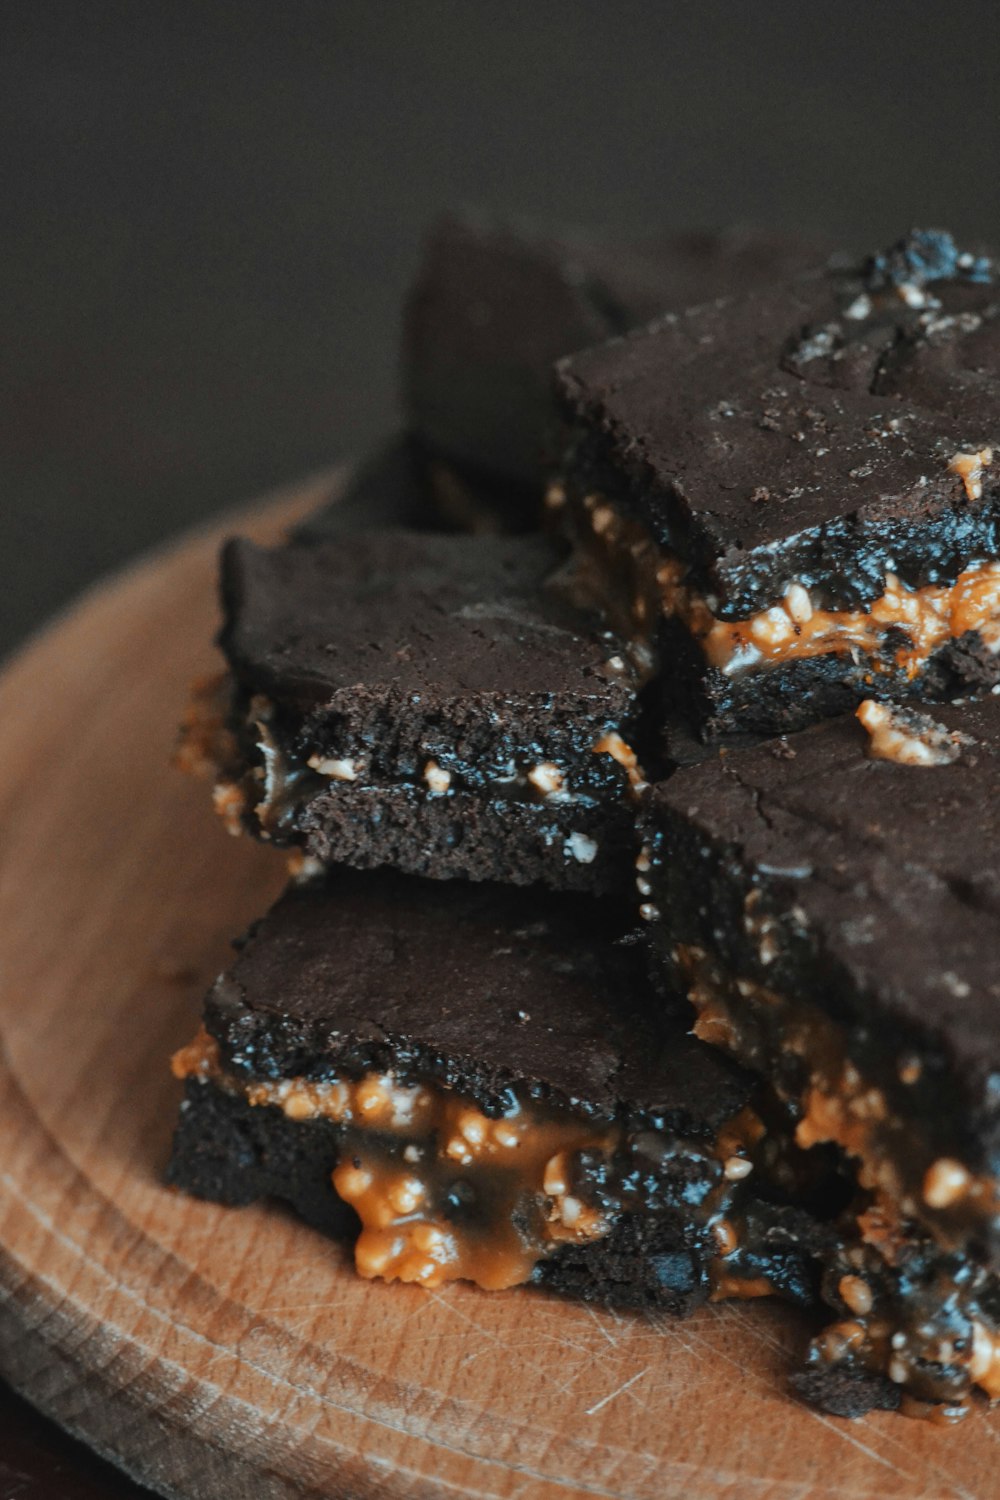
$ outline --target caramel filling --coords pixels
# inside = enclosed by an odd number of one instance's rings
[[[174,1055],[174,1075],[212,1081],[242,1095],[251,1105],[275,1105],[296,1122],[324,1118],[346,1128],[333,1179],[337,1193],[357,1211],[362,1227],[355,1246],[355,1265],[361,1276],[415,1282],[430,1288],[454,1279],[468,1279],[487,1289],[502,1289],[527,1281],[538,1261],[566,1242],[584,1243],[607,1234],[611,1223],[573,1191],[573,1158],[584,1149],[609,1157],[621,1143],[621,1128],[572,1118],[549,1118],[516,1104],[500,1118],[492,1118],[452,1091],[424,1086],[402,1086],[389,1074],[369,1074],[359,1079],[316,1083],[307,1080],[243,1081],[223,1073],[216,1043],[203,1029],[191,1044]]]
[[[618,732],[610,732],[599,738],[592,748],[595,754],[609,754],[626,772],[631,790],[637,794],[644,792],[648,785],[635,751],[625,742]]]
[[[996,1305],[995,1277],[985,1268],[965,1277],[953,1266],[964,1261],[964,1230],[1000,1209],[998,1183],[949,1157],[932,1157],[893,1112],[884,1092],[863,1076],[847,1056],[845,1038],[839,1027],[816,1008],[787,999],[757,982],[721,974],[699,947],[679,944],[674,953],[696,1013],[695,1034],[768,1075],[780,1094],[796,1103],[801,1111],[795,1133],[796,1144],[804,1149],[832,1142],[855,1161],[857,1182],[868,1196],[868,1206],[856,1216],[856,1247],[845,1252],[851,1268],[837,1281],[837,1295],[851,1317],[828,1328],[813,1345],[813,1357],[827,1363],[848,1362],[887,1374],[890,1379],[946,1406],[956,1391],[976,1384],[992,1399],[1000,1398],[1000,1333],[979,1303],[985,1292],[987,1308]],[[914,1217],[925,1223],[930,1237],[915,1236],[925,1264],[937,1268],[931,1295],[917,1280],[910,1294]],[[897,1071],[903,1085],[915,1083],[921,1074],[915,1058],[902,1056]],[[936,1410],[934,1420],[956,1420]]]
[[[950,764],[959,758],[963,744],[970,744],[969,737],[957,731],[950,731],[927,716],[908,709],[868,699],[862,702],[856,711],[856,716],[870,735],[868,754],[870,758],[890,760],[898,764],[922,767],[934,767]]]
[[[181,721],[173,761],[182,772],[205,779],[214,778],[213,805],[227,832],[235,836],[242,834],[248,799],[241,779],[239,746],[228,724],[232,691],[228,677],[222,673],[198,679],[193,683],[188,704]]]
[[[957,474],[962,480],[967,498],[972,501],[977,501],[982,497],[984,469],[994,461],[992,448],[986,447],[972,452],[958,452],[949,460],[948,471]]]
[[[952,584],[911,588],[887,569],[883,594],[865,610],[833,610],[817,607],[802,582],[790,581],[781,600],[741,621],[719,620],[707,599],[688,581],[686,565],[657,547],[642,524],[623,517],[599,495],[591,494],[573,518],[574,539],[581,554],[581,587],[589,601],[603,608],[613,627],[649,653],[658,616],[678,618],[699,642],[709,665],[730,676],[752,666],[767,666],[828,654],[864,654],[874,670],[902,670],[909,679],[918,675],[932,654],[950,641],[976,630],[990,651],[1000,651],[1000,562],[973,559]]]
[[[864,1077],[848,1056],[843,1030],[819,1009],[800,1001],[791,1001],[756,981],[723,975],[699,947],[678,944],[674,955],[687,983],[687,994],[697,1013],[694,1031],[699,1037],[773,1079],[779,1092],[802,1110],[795,1138],[804,1149],[826,1141],[837,1145],[857,1161],[860,1186],[879,1195],[883,1207],[897,1216],[920,1217],[948,1249],[962,1240],[966,1227],[1000,1213],[1000,1185],[992,1175],[977,1175],[958,1160],[934,1156],[906,1123],[894,1113],[883,1090]],[[907,1056],[899,1059],[898,1075],[904,1084],[917,1082],[920,1070],[917,1061]],[[792,1081],[805,1077],[804,1086]]]
[[[878,1235],[841,1248],[827,1271],[827,1296],[834,1305],[842,1305],[842,1316],[812,1341],[810,1356],[812,1364],[840,1364],[882,1373],[904,1390],[904,1412],[937,1421],[954,1422],[966,1414],[972,1389],[978,1386],[992,1401],[1000,1398],[1000,1334],[995,1323],[997,1280],[982,1269],[969,1274],[951,1258],[936,1258],[926,1245],[910,1246],[903,1273],[897,1273]],[[877,1209],[870,1209],[858,1218],[863,1231],[881,1218]]]
[[[190,697],[179,727],[173,763],[185,773],[204,778],[217,776],[221,770],[230,770],[237,764],[238,754],[235,738],[227,726],[230,696],[228,680],[222,673],[196,679],[191,688]]]
[[[904,671],[908,678],[917,676],[933,653],[948,642],[976,630],[990,651],[1000,650],[1000,562],[974,562],[949,586],[930,585],[912,590],[891,573],[886,573],[884,594],[865,611],[835,611],[813,608],[807,591],[799,582],[790,584],[781,602],[738,623],[715,619],[705,602],[678,580],[676,563],[663,565],[661,582],[665,612],[678,614],[700,641],[710,663],[727,674],[757,663],[773,664],[831,653],[860,652]],[[890,647],[887,641],[888,632],[901,632],[906,641]]]
[[[491,1117],[455,1091],[429,1084],[403,1085],[390,1072],[316,1082],[302,1078],[244,1080],[224,1070],[216,1041],[204,1029],[172,1058],[176,1077],[212,1083],[256,1106],[273,1105],[294,1121],[329,1120],[340,1129],[332,1185],[357,1213],[362,1225],[355,1246],[355,1267],[363,1277],[414,1282],[430,1288],[455,1279],[468,1279],[487,1289],[502,1289],[528,1281],[538,1264],[567,1244],[587,1244],[609,1234],[631,1191],[649,1192],[648,1179],[641,1188],[625,1186],[638,1176],[622,1124],[596,1121],[515,1099],[500,1117]],[[771,1289],[762,1276],[740,1275],[740,1242],[746,1232],[738,1211],[739,1185],[753,1170],[751,1152],[765,1131],[760,1119],[748,1107],[720,1130],[714,1143],[685,1146],[682,1150],[711,1163],[702,1200],[689,1210],[710,1231],[719,1258],[709,1267],[714,1296],[760,1296]],[[668,1153],[678,1145],[647,1131],[644,1142],[663,1140]]]
[[[469,1279],[485,1289],[499,1290],[528,1281],[536,1264],[562,1242],[582,1243],[602,1237],[611,1227],[598,1211],[573,1194],[570,1170],[572,1155],[587,1148],[609,1154],[617,1143],[614,1130],[599,1136],[578,1123],[527,1122],[518,1111],[495,1121],[459,1098],[419,1090],[429,1100],[418,1146],[410,1142],[400,1170],[376,1147],[354,1140],[350,1158],[341,1161],[333,1171],[334,1188],[357,1212],[363,1226],[355,1246],[355,1265],[361,1276],[415,1282],[430,1288],[453,1279]],[[422,1162],[429,1153],[431,1173],[453,1181],[447,1197],[476,1203],[481,1197],[484,1171],[490,1175],[494,1201],[488,1234],[463,1230],[453,1217],[441,1213],[441,1183],[431,1183]],[[387,1080],[370,1076],[361,1087],[385,1088]]]

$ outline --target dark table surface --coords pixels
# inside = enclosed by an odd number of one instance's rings
[[[913,223],[945,224],[965,238],[1000,238],[998,73],[1000,38],[994,3],[972,0],[950,10],[925,0],[900,4],[635,0],[319,0],[110,3],[9,3],[0,16],[3,338],[0,342],[0,653],[12,648],[89,582],[176,531],[265,488],[361,450],[394,424],[398,307],[427,221],[440,207],[470,202],[530,216],[639,230],[739,220],[816,231],[859,249],[879,247]],[[9,1396],[0,1393],[0,1498],[139,1494]]]

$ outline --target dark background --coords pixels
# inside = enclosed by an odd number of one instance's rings
[[[209,513],[361,449],[393,424],[398,309],[425,224],[438,208],[462,202],[631,230],[740,221],[823,232],[856,249],[875,249],[914,223],[944,224],[966,238],[1000,238],[998,74],[1000,37],[995,0],[947,6],[925,0],[724,0],[275,0],[8,4],[0,6],[0,116],[3,132],[0,231],[3,325],[0,346],[0,651],[4,651],[101,572]],[[0,1496],[72,1493],[49,1479],[32,1484],[23,1455],[11,1480],[0,1463]],[[25,1452],[49,1441],[0,1397],[0,1439],[17,1431]]]
[[[972,237],[998,231],[1000,33],[995,3],[730,0],[311,0],[6,4],[0,10],[0,102],[4,138],[0,249],[4,313],[0,357],[0,652],[96,575],[202,515],[360,449],[393,422],[397,311],[425,223],[440,206],[463,202],[635,229],[744,220],[828,232],[854,248],[875,248],[915,222],[942,223]]]

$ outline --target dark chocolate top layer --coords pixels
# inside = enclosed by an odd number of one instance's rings
[[[206,1000],[206,1023],[232,1067],[263,1077],[391,1069],[400,1080],[437,1080],[495,1108],[509,1088],[609,1117],[627,1103],[635,1113],[661,1117],[678,1129],[710,1129],[739,1109],[747,1096],[746,1078],[648,1005],[640,950],[620,941],[624,928],[621,912],[609,902],[496,885],[426,881],[393,873],[364,874],[337,872],[320,882],[289,890],[251,933],[228,973],[220,977]]]
[[[423,695],[450,702],[473,694],[536,703],[539,711],[564,698],[610,713],[629,704],[634,686],[626,669],[606,665],[616,647],[590,630],[588,619],[544,586],[557,558],[543,539],[449,536],[386,529],[376,533],[356,533],[335,543],[265,550],[239,538],[227,544],[222,557],[222,594],[226,621],[219,641],[239,682],[284,704],[318,705],[355,686],[409,697],[418,705]]]
[[[1000,696],[990,695],[961,704],[933,706],[930,718],[965,737],[952,763],[925,767],[868,757],[869,736],[853,716],[813,727],[791,739],[724,754],[680,771],[652,794],[651,821],[666,829],[665,853],[682,827],[693,828],[701,844],[697,857],[716,864],[718,881],[760,887],[775,921],[770,930],[775,952],[758,977],[781,991],[805,985],[805,1000],[874,1020],[873,1032],[900,1055],[915,1039],[954,1079],[973,1117],[996,1116],[1000,1106]],[[722,951],[746,945],[746,936],[728,928],[722,883],[716,885],[714,940]],[[667,909],[663,924],[669,932],[675,921]]]
[[[954,455],[993,446],[1000,435],[996,396],[998,338],[989,263],[974,261],[974,271],[956,271],[952,280],[887,284],[884,268],[848,278],[821,274],[773,290],[704,306],[560,362],[556,384],[564,408],[577,426],[578,482],[610,489],[649,524],[657,539],[689,562],[724,616],[738,616],[773,602],[793,579],[802,582],[831,604],[850,607],[880,594],[888,562],[913,585],[946,579],[974,558],[997,550],[1000,478],[987,466],[981,499],[970,499],[960,476],[948,469]]]
[[[946,415],[970,431],[989,430],[1000,399],[1000,291],[993,286],[990,301],[983,305],[984,291],[965,292],[965,299],[972,304],[965,312],[930,317],[919,336],[899,339],[882,361],[874,383],[877,392],[900,397]]]
[[[406,308],[403,367],[413,430],[432,447],[470,466],[508,476],[515,484],[540,484],[551,408],[550,369],[555,359],[624,332],[664,312],[726,293],[763,285],[820,263],[825,253],[815,242],[747,229],[662,236],[642,242],[616,242],[568,229],[554,231],[446,216],[428,238],[423,263]]]

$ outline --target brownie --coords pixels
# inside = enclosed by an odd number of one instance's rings
[[[536,889],[424,881],[397,874],[338,871],[290,890],[246,938],[235,961],[206,997],[203,1033],[174,1060],[187,1086],[168,1179],[196,1195],[235,1205],[278,1196],[327,1233],[354,1238],[359,1271],[432,1285],[461,1276],[493,1288],[527,1282],[581,1298],[684,1312],[711,1295],[758,1295],[766,1289],[803,1303],[816,1294],[812,1241],[822,1232],[809,1216],[755,1191],[766,1127],[756,1112],[751,1080],[648,1001],[642,949],[623,940],[628,923],[614,903]]]
[[[797,1144],[835,1146],[852,1161],[861,1195],[854,1219],[826,1273],[827,1298],[854,1332],[829,1333],[815,1345],[815,1363],[887,1372],[896,1384],[922,1399],[955,1402],[975,1383],[1000,1395],[1000,995],[995,958],[1000,945],[1000,697],[993,693],[926,713],[867,700],[854,716],[827,721],[793,737],[709,757],[652,789],[644,811],[638,879],[657,981],[671,1009],[683,995],[697,1011],[696,1032],[766,1080],[798,1115]]]
[[[846,710],[876,689],[877,695],[942,700],[996,681],[1000,672],[1000,483],[992,463],[997,424],[995,287],[992,261],[959,251],[943,232],[917,232],[855,273],[821,274],[663,319],[647,330],[560,361],[556,386],[572,434],[563,480],[550,499],[590,566],[613,622],[653,656],[664,714],[682,714],[704,739],[725,733],[776,734]]]
[[[222,562],[223,629],[219,639],[229,666],[216,802],[228,822],[327,864],[388,865],[437,878],[497,879],[597,891],[627,885],[634,852],[634,792],[642,779],[631,737],[637,725],[636,678],[615,641],[565,599],[550,576],[558,558],[544,539],[449,536],[398,530],[350,534],[349,540],[264,550],[239,539],[225,547]]]
[[[423,470],[421,456],[407,436],[398,436],[387,441],[353,470],[345,484],[337,484],[328,498],[292,530],[289,539],[299,542],[326,542],[341,539],[345,533],[385,526],[437,531],[443,523],[433,504]]]
[[[291,541],[322,542],[337,539],[349,532],[388,526],[401,526],[418,530],[487,533],[516,529],[508,501],[509,487],[467,475],[443,458],[429,456],[414,438],[403,434],[386,441],[353,471],[345,487],[337,486],[331,496],[291,531]]]
[[[663,313],[727,293],[761,286],[820,263],[827,252],[815,241],[746,229],[682,233],[626,242],[570,229],[550,230],[480,218],[442,217],[428,238],[420,271],[407,303],[404,324],[404,395],[412,432],[429,453],[451,460],[461,473],[499,481],[506,491],[505,509],[514,522],[536,518],[545,467],[552,456],[551,366],[556,359],[624,332]]]

